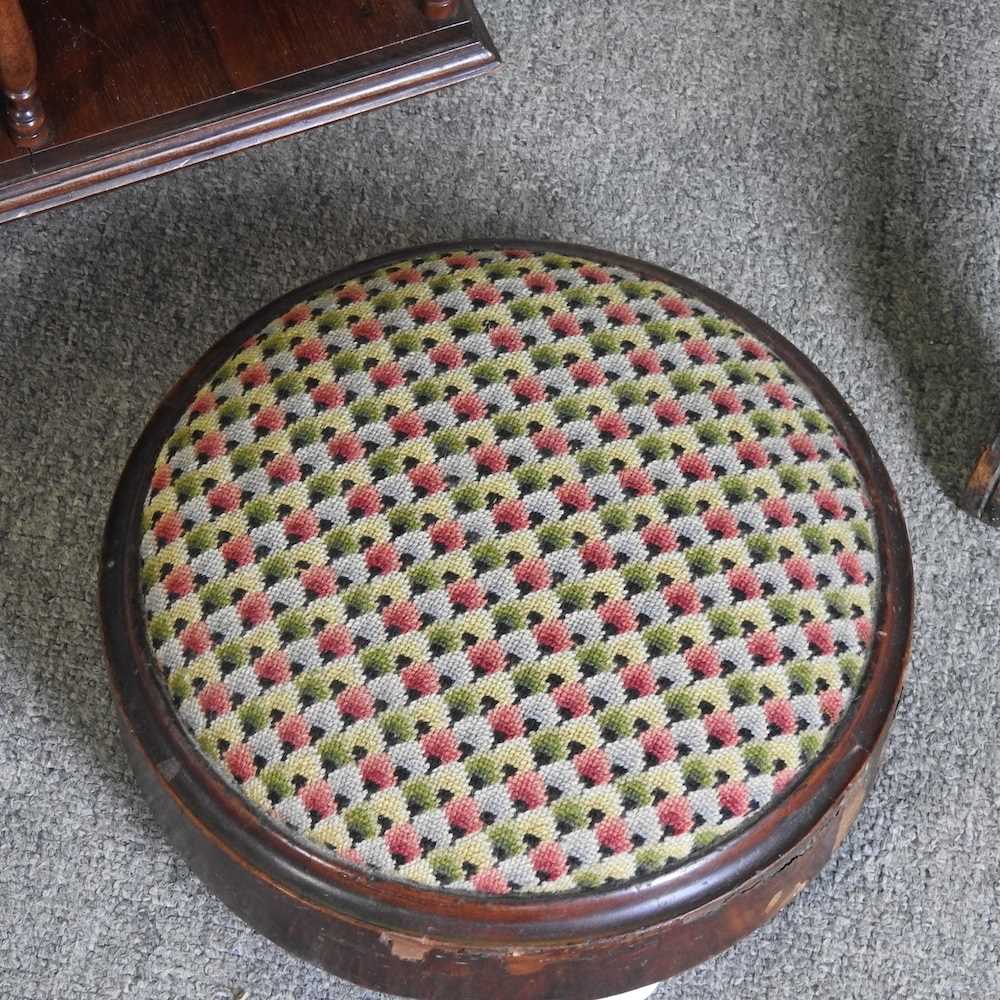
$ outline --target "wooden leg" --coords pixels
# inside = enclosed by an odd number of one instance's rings
[[[5,115],[7,128],[15,144],[26,149],[37,148],[49,142],[49,132],[45,114],[37,94],[37,62],[35,46],[24,16],[19,0],[0,0],[0,83],[5,101]]]
[[[428,18],[435,20],[442,20],[450,17],[456,12],[458,5],[458,0],[422,0],[422,5],[424,13]]]
[[[990,525],[1000,525],[1000,431],[992,442],[981,454],[967,482],[962,500],[962,506],[971,513]]]

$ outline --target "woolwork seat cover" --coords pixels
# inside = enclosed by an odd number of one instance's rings
[[[515,248],[434,254],[385,267],[310,298],[247,340],[198,393],[159,455],[144,508],[140,571],[150,647],[178,716],[203,754],[240,795],[307,846],[398,880],[477,893],[563,893],[658,874],[756,819],[821,752],[864,679],[877,577],[874,530],[857,469],[819,405],[763,343],[703,304],[617,266]]]

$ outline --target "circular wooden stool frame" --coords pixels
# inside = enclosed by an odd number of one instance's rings
[[[508,1000],[591,1000],[663,980],[714,955],[774,916],[814,877],[844,839],[872,783],[904,680],[910,643],[913,585],[907,533],[891,480],[861,425],[828,380],[791,344],[751,313],[689,279],[638,260],[576,245],[527,241],[461,241],[407,249],[342,269],[298,289],[262,309],[210,349],[185,375],[156,410],[127,463],[110,510],[100,571],[100,610],[110,673],[126,747],[135,773],[173,843],[207,885],[242,918],[280,945],[339,976],[388,993],[445,1000],[473,1000],[502,995]],[[767,345],[812,393],[849,447],[873,506],[881,579],[867,676],[826,750],[778,802],[736,833],[660,875],[598,890],[552,895],[497,897],[438,890],[379,875],[310,849],[251,806],[210,767],[176,717],[147,640],[139,581],[141,516],[155,461],[164,441],[201,387],[244,341],[288,309],[330,287],[394,262],[457,247],[473,250],[522,248],[579,257],[629,269],[647,279],[661,281],[717,310]]]

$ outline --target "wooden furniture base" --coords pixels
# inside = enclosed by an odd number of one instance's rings
[[[994,526],[1000,525],[1000,432],[998,432],[989,445],[984,449],[976,463],[965,487],[961,502],[963,508],[989,525]]]
[[[642,990],[717,953],[776,915],[815,875],[839,847],[858,813],[877,772],[878,760],[899,699],[907,665],[914,593],[908,539],[891,480],[858,421],[834,388],[799,351],[754,316],[703,286],[653,265],[597,250],[562,244],[517,243],[515,246],[493,242],[464,243],[461,248],[420,247],[343,269],[272,303],[211,348],[163,400],[132,453],[112,503],[100,568],[100,613],[122,734],[137,777],[169,836],[200,877],[252,926],[294,952],[328,970],[373,989],[432,1000],[481,1000],[483,997],[503,996],[509,1000],[586,1000]],[[217,639],[208,629],[231,629],[222,609],[229,599],[216,589],[214,598],[206,590],[201,608],[187,597],[211,577],[221,585],[224,579],[218,575],[247,566],[247,560],[263,559],[284,544],[276,522],[264,524],[270,518],[281,517],[289,540],[316,524],[323,533],[322,518],[350,533],[355,525],[363,552],[372,554],[379,548],[372,539],[376,536],[391,539],[399,546],[398,556],[412,551],[407,540],[424,530],[411,525],[439,525],[430,507],[438,508],[437,489],[425,475],[429,465],[412,465],[414,484],[426,483],[435,495],[427,498],[426,520],[400,521],[389,535],[374,526],[373,495],[391,496],[389,483],[405,478],[378,464],[384,475],[373,473],[373,484],[358,486],[369,474],[359,471],[360,440],[381,440],[381,419],[418,418],[421,428],[414,427],[412,419],[394,426],[400,441],[415,433],[422,434],[424,419],[438,425],[450,399],[456,414],[471,412],[466,407],[505,397],[489,393],[500,388],[516,397],[538,401],[543,372],[550,381],[546,385],[556,387],[561,383],[560,366],[554,359],[561,344],[573,355],[591,359],[570,366],[578,385],[600,383],[603,362],[609,372],[621,372],[626,391],[621,398],[630,400],[630,418],[640,426],[644,419],[632,403],[649,397],[628,390],[631,375],[618,364],[615,343],[627,341],[631,359],[645,370],[674,372],[677,397],[657,377],[642,384],[645,389],[658,384],[660,389],[649,391],[660,407],[660,418],[685,435],[691,426],[715,425],[710,419],[703,420],[697,393],[710,391],[723,366],[716,362],[728,357],[725,363],[748,402],[745,411],[735,388],[714,396],[718,406],[756,417],[763,429],[759,441],[787,474],[788,493],[778,506],[798,502],[794,494],[808,489],[807,478],[818,483],[826,473],[812,467],[825,450],[828,458],[836,447],[854,464],[848,476],[841,466],[837,481],[858,484],[843,490],[843,503],[856,509],[849,515],[814,487],[827,518],[815,512],[809,526],[817,540],[816,577],[809,581],[798,570],[804,616],[799,611],[774,611],[782,620],[800,619],[807,630],[819,623],[816,651],[806,651],[787,629],[781,641],[798,646],[799,652],[782,650],[766,660],[776,671],[795,670],[795,682],[782,706],[768,684],[784,690],[787,682],[764,668],[764,661],[734,666],[743,655],[726,646],[726,657],[734,657],[721,662],[719,680],[724,684],[727,676],[735,682],[756,678],[760,670],[769,678],[758,694],[734,694],[733,713],[745,705],[751,715],[758,711],[773,721],[760,733],[791,740],[810,728],[811,698],[820,702],[832,695],[838,696],[852,633],[865,636],[867,662],[855,681],[848,682],[856,689],[841,716],[839,708],[829,716],[829,739],[796,772],[777,797],[768,800],[746,824],[713,838],[686,855],[673,855],[678,862],[645,875],[622,876],[620,881],[572,882],[569,888],[553,884],[553,891],[536,891],[549,878],[568,878],[566,867],[535,884],[518,868],[524,843],[530,849],[532,864],[538,864],[538,839],[531,831],[542,830],[528,816],[544,821],[544,813],[554,801],[574,808],[578,800],[597,804],[571,781],[566,794],[546,788],[542,799],[530,804],[513,788],[514,777],[497,775],[485,779],[482,817],[477,811],[472,820],[493,824],[499,808],[507,831],[505,837],[515,828],[517,815],[524,815],[526,838],[500,851],[501,860],[469,862],[470,872],[443,873],[441,885],[421,874],[420,881],[405,874],[407,868],[364,867],[362,856],[352,847],[329,843],[330,851],[294,833],[244,796],[242,783],[257,780],[271,765],[262,757],[259,764],[254,753],[286,760],[306,737],[306,715],[286,715],[286,712],[311,713],[315,707],[325,712],[333,696],[342,715],[307,715],[321,726],[316,740],[330,732],[345,740],[354,739],[343,734],[366,730],[369,711],[387,712],[388,701],[363,707],[358,696],[367,680],[343,679],[324,682],[332,687],[295,689],[304,692],[298,709],[281,700],[282,709],[274,711],[279,701],[270,701],[272,685],[282,685],[280,699],[293,687],[292,674],[300,672],[298,680],[312,684],[326,668],[305,666],[313,640],[307,637],[326,630],[332,621],[343,631],[322,646],[332,672],[354,670],[354,663],[365,664],[364,677],[370,673],[372,688],[387,681],[389,686],[378,686],[379,698],[391,699],[394,711],[409,718],[405,705],[438,705],[438,674],[432,675],[430,687],[406,672],[435,669],[428,663],[366,657],[372,651],[381,654],[391,641],[365,630],[377,618],[372,608],[383,610],[387,631],[401,621],[395,614],[406,602],[394,597],[384,602],[371,581],[384,579],[388,588],[404,574],[396,571],[407,563],[370,565],[359,577],[340,557],[341,552],[354,551],[337,533],[323,536],[320,555],[305,557],[305,549],[288,550],[286,568],[262,571],[260,585],[241,575],[233,599],[239,601],[247,629],[239,639],[250,651],[240,646],[217,660],[201,661],[201,655],[215,656],[208,644],[235,641],[237,633],[218,631]],[[352,775],[357,760],[400,769],[377,777],[373,769],[364,786],[384,803],[386,812],[358,827],[357,844],[366,850],[390,832],[414,832],[410,826],[439,813],[439,804],[452,802],[451,784],[444,797],[399,807],[409,811],[410,821],[395,810],[397,781],[406,789],[413,774],[426,775],[428,782],[486,761],[491,747],[501,746],[500,754],[525,742],[518,727],[510,730],[485,701],[475,707],[450,696],[470,693],[478,681],[454,681],[446,669],[473,674],[463,658],[460,665],[455,660],[468,654],[469,662],[490,669],[490,675],[503,683],[504,671],[512,671],[518,686],[535,684],[524,674],[517,680],[517,669],[536,659],[553,670],[556,660],[547,654],[552,643],[537,632],[541,652],[509,653],[508,661],[486,665],[469,652],[439,659],[434,639],[427,648],[432,651],[412,654],[419,657],[428,656],[441,666],[441,691],[448,691],[453,714],[406,735],[395,727],[391,731],[399,740],[391,739],[387,722],[384,749],[370,750],[371,743],[340,743],[332,758],[323,753],[338,776]],[[281,654],[265,667],[269,656],[258,645],[254,601],[274,600],[274,615],[302,603],[285,585],[295,581],[281,576],[297,559],[295,572],[318,573],[327,583],[302,575],[303,587],[329,592],[335,580],[345,610],[305,611],[280,620],[281,642],[298,643],[294,657],[303,659],[291,665],[291,674],[270,673],[284,670]],[[295,796],[323,790],[325,778],[305,777],[306,763],[291,774],[283,791],[268,783],[270,802],[297,807],[304,801],[325,820],[349,822],[356,802],[375,802],[356,786],[337,782],[345,802],[323,806],[319,801]],[[625,655],[620,636],[609,623],[598,648],[614,650],[617,663],[608,670],[634,665],[641,671],[666,668],[661,640],[652,638],[679,620],[666,610],[651,612],[658,616],[640,624],[644,650]],[[783,440],[792,440],[800,454],[814,456],[797,463],[771,435],[777,434],[781,413],[789,413],[795,407],[790,391],[802,398],[807,393],[816,409],[825,415],[813,449],[796,433]],[[569,393],[564,402],[580,404],[562,411],[563,427],[573,440],[589,440],[585,416],[591,414],[596,426],[612,427],[605,419],[611,411],[583,404],[605,396],[573,396],[573,387],[553,388],[557,400],[561,392]],[[871,605],[867,613],[846,598],[827,592],[819,575],[838,572],[829,568],[836,552],[842,553],[845,567],[860,587],[862,579],[871,587]],[[598,736],[608,753],[631,745],[648,731],[663,734],[672,723],[648,722],[644,715],[620,730],[609,715],[602,719]],[[425,733],[432,738],[452,731],[447,726],[476,722],[489,710],[495,742],[466,746],[464,741],[479,739],[470,728],[453,750],[427,748],[413,733]],[[870,501],[871,540],[865,520],[865,556],[878,561],[878,586],[874,586],[874,574],[867,578],[858,569],[859,551],[850,546],[843,529],[866,503],[856,499],[861,493]],[[558,689],[565,694],[592,681],[595,701],[567,713],[567,726],[585,723],[591,708],[602,713],[609,698],[618,698],[602,682],[615,679],[611,673],[575,674],[579,679]],[[325,505],[324,497],[341,496],[329,485],[323,486],[312,474],[325,462],[320,451],[335,459],[323,476],[335,476],[334,466],[350,468],[342,473],[352,515]],[[494,336],[495,356],[510,355],[508,367],[486,362],[475,366],[477,390],[438,389],[467,384],[452,370],[466,363],[463,359],[494,356],[484,343],[488,339],[462,330]],[[610,780],[610,773],[596,774],[584,761],[592,753],[572,740],[566,746],[575,763],[567,766],[596,788]],[[702,682],[681,677],[668,682],[660,695],[645,687],[644,704],[654,713],[661,697],[664,704],[681,704],[670,699]],[[260,490],[261,504],[241,528],[233,520],[210,522]],[[650,800],[663,803],[668,808],[660,822],[669,827],[668,838],[677,838],[678,823],[691,833],[700,813],[691,822],[670,820],[677,799],[659,799],[650,792]],[[414,410],[393,388],[372,396],[372,386],[403,386],[422,378],[420,391],[414,388],[414,397],[428,402]],[[232,490],[220,465],[208,464],[226,450],[238,470],[242,487]],[[536,697],[514,693],[527,718],[532,697],[536,708],[549,697],[542,692],[561,681],[561,675],[545,680]],[[571,837],[588,836],[588,824],[604,826],[604,812],[570,821]],[[689,720],[709,719],[720,709],[698,702],[675,718]],[[836,641],[824,639],[822,601],[829,600],[836,621]],[[253,742],[257,750],[248,750],[247,742],[274,735],[269,728],[291,719],[301,728],[279,731],[281,743]],[[248,472],[256,461],[267,464],[270,486],[251,487]],[[697,739],[678,721],[679,768]],[[508,525],[501,494],[484,493],[497,525]],[[782,560],[779,572],[793,574],[792,551],[761,556],[774,569]],[[768,775],[785,770],[784,760],[762,760],[745,773]],[[787,533],[795,531],[791,515],[787,518],[775,511],[775,524],[782,524],[781,546],[798,546]],[[516,778],[538,776],[534,764],[514,764],[514,757],[503,756]],[[424,850],[424,845],[392,848],[392,858],[410,862]],[[627,768],[659,767],[653,743],[645,743],[647,760],[621,766]],[[539,448],[560,451],[559,441],[549,435],[547,445],[541,432],[526,424]],[[344,430],[342,406],[347,403],[358,422],[357,438]],[[710,350],[700,331],[717,331],[728,352]],[[589,483],[596,499],[607,476],[597,472],[570,485]],[[236,704],[246,724],[231,722],[243,729],[225,728],[225,740],[212,728],[216,721],[229,728]],[[794,605],[796,588],[770,575],[772,593],[777,586]],[[439,447],[453,457],[457,431],[438,436]],[[363,581],[367,611],[351,597],[354,579]],[[659,308],[682,320],[651,320],[643,327],[636,317],[649,317]],[[320,432],[309,416],[310,411],[330,419],[330,436]],[[756,738],[750,731],[725,737],[730,749]],[[666,481],[670,476],[662,461],[646,465],[650,475]],[[763,452],[746,453],[762,475],[769,460]],[[514,811],[491,795],[495,789],[509,788]],[[595,648],[585,646],[586,638],[566,631],[578,654]],[[467,481],[481,484],[494,481],[486,465]],[[616,294],[630,298],[631,306],[606,292],[613,275],[627,272],[628,278],[614,277]],[[453,836],[460,840],[468,828],[464,820],[452,816]],[[835,543],[823,548],[821,524],[830,522]],[[636,844],[636,840],[608,848],[619,860]],[[504,584],[480,576],[488,607],[493,588]],[[294,461],[273,433],[286,435],[283,441],[297,441]],[[672,492],[660,498],[666,511],[680,510]],[[510,882],[497,883],[506,860],[513,858]],[[563,722],[553,718],[538,735],[556,734]],[[752,527],[754,513],[743,510],[747,526],[734,531],[772,530]],[[234,669],[246,675],[238,682],[232,674],[232,701],[224,690]],[[193,717],[201,720],[197,744],[187,726]],[[802,714],[789,719],[780,713],[798,711],[791,704],[804,697]],[[529,411],[540,426],[548,419],[541,406]],[[653,843],[662,834],[648,832],[638,837],[638,844]],[[380,452],[370,461],[399,457],[393,447]],[[466,641],[463,650],[478,642],[476,650],[493,642],[481,642],[478,632]],[[537,364],[535,376],[524,376],[527,356]],[[474,801],[470,791],[454,792],[467,807]],[[587,326],[602,326],[601,310],[613,323],[588,334]],[[770,366],[773,357],[781,366],[754,370],[752,358]],[[415,556],[422,561],[416,568],[428,569],[436,556]],[[171,655],[170,678],[164,677],[162,656]],[[259,698],[242,684],[265,692],[260,704],[243,701]],[[474,889],[448,886],[469,876]],[[649,335],[649,343],[659,347],[639,349],[634,342]],[[536,478],[524,479],[527,489],[544,490]],[[521,529],[508,536],[502,530],[494,537],[512,540],[525,534]],[[802,673],[811,662],[818,674],[815,682]],[[709,789],[713,781],[730,781],[729,775],[705,777]],[[545,267],[519,269],[529,257]],[[241,350],[253,351],[255,361],[233,356]],[[463,622],[461,629],[473,629],[472,616],[454,619]],[[674,520],[678,537],[682,531],[681,523],[693,520],[690,516]],[[205,747],[218,748],[220,756],[209,761]],[[526,430],[510,430],[509,420],[503,424],[521,442]],[[477,462],[494,462],[477,446]],[[716,462],[725,462],[721,447],[712,447]],[[536,765],[548,774],[544,781],[560,780],[542,764]],[[294,504],[315,504],[315,521],[309,511]],[[466,345],[466,351],[457,350],[451,332]],[[272,587],[272,598],[263,598],[259,587]],[[431,286],[440,299],[421,298]],[[701,475],[701,484],[691,485],[697,496],[709,472]],[[755,562],[738,556],[748,573]],[[416,621],[401,626],[404,633],[418,628]],[[426,837],[434,837],[431,825],[420,825]],[[475,882],[475,875],[491,876],[489,884]],[[551,338],[542,317],[560,334]],[[761,504],[770,504],[772,497],[762,489]],[[620,426],[617,450],[629,425]],[[290,481],[298,499],[282,489]],[[525,601],[541,597],[546,583]],[[390,751],[406,750],[386,764]],[[490,552],[501,552],[500,542],[489,544]],[[789,390],[772,381],[775,371]],[[198,561],[194,569],[181,548]],[[754,807],[731,800],[737,810]],[[543,343],[536,350],[527,350],[539,337]],[[743,443],[759,440],[750,436],[735,438]],[[524,454],[514,441],[510,454]],[[198,524],[199,534],[181,535]],[[621,630],[631,633],[635,623],[626,623]],[[302,472],[313,486],[295,478]],[[205,614],[214,624],[210,626],[198,618]],[[847,531],[863,528],[852,520]],[[752,624],[744,637],[758,634]],[[673,553],[676,542],[662,541]],[[574,728],[581,741],[592,739]],[[398,363],[385,359],[397,351]],[[240,531],[253,531],[253,543],[249,534],[237,537]],[[285,423],[284,409],[295,418]],[[549,753],[539,744],[542,761]],[[621,472],[641,471],[640,464]],[[459,468],[447,463],[443,467],[453,472]],[[542,847],[557,847],[551,838]],[[480,769],[468,770],[469,775],[482,774]],[[387,541],[381,548],[397,550]],[[763,579],[767,567],[757,566]],[[542,620],[547,627],[559,619]],[[441,833],[449,845],[452,834]],[[260,613],[270,615],[271,603]],[[755,725],[748,714],[744,725]],[[253,545],[262,545],[260,552],[251,551]],[[292,524],[305,511],[302,523]],[[620,601],[607,601],[621,610]],[[406,721],[396,717],[393,727]],[[708,687],[697,687],[707,697]],[[661,521],[650,522],[660,531]],[[468,522],[470,534],[476,519]],[[433,844],[426,849],[433,858]],[[281,813],[289,821],[293,813]],[[673,578],[663,583],[669,589]],[[770,708],[780,712],[771,715]]]
[[[0,0],[0,81],[8,99],[7,130],[0,129],[0,221],[9,220],[433,90],[484,73],[499,60],[471,0],[297,0],[186,0],[168,5],[159,0],[123,0],[95,5],[77,0],[24,1],[24,18],[17,0]],[[38,55],[35,74],[31,38]]]

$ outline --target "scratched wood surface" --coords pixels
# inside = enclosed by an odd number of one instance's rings
[[[0,136],[0,222],[124,184],[458,82],[491,69],[499,60],[471,0],[456,0],[451,7],[428,9],[420,0],[22,0],[38,53],[38,90],[52,132],[50,143],[26,157],[4,136]]]
[[[38,51],[38,75],[42,99],[57,130],[53,147],[253,87],[426,33],[430,25],[415,0],[297,0],[294,4],[276,0],[101,0],[22,0]],[[14,155],[9,143],[0,144],[0,159]]]
[[[1000,525],[1000,430],[998,430],[990,444],[984,449],[973,468],[963,494],[962,505],[965,509],[988,524],[994,527]]]
[[[4,174],[4,165],[9,162],[20,158],[26,156],[25,151],[16,148],[4,129],[0,131],[0,181],[2,181]]]
[[[339,271],[276,301],[230,333],[197,362],[160,405],[128,462],[109,515],[101,564],[100,612],[111,679],[127,751],[137,776],[168,836],[202,879],[245,920],[286,948],[337,975],[388,993],[438,1000],[543,1000],[606,997],[672,976],[718,952],[771,918],[803,888],[841,844],[872,783],[905,676],[912,622],[913,581],[906,530],[892,484],[863,428],[822,373],[775,331],[728,300],[679,275],[618,255],[567,244],[527,244],[522,246],[604,261],[665,282],[733,319],[780,356],[833,420],[860,470],[878,529],[882,585],[867,680],[826,751],[781,800],[741,831],[667,873],[606,889],[544,897],[493,897],[438,891],[372,874],[306,848],[254,810],[220,778],[186,735],[164,691],[148,643],[139,587],[139,525],[145,495],[160,446],[207,377],[251,334],[314,293],[399,259],[443,247],[413,248]],[[503,243],[466,241],[465,246],[496,249]]]

